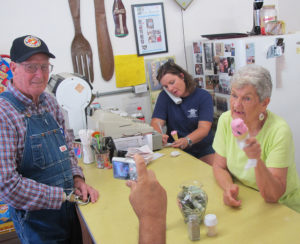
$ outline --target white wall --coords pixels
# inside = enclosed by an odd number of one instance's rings
[[[0,0],[5,11],[1,11],[1,18],[7,22],[1,26],[0,51],[1,54],[9,54],[9,50],[13,39],[22,35],[31,34],[38,36],[45,40],[50,50],[55,54],[56,58],[50,61],[54,64],[53,73],[68,72],[73,72],[71,56],[71,45],[74,35],[74,29],[68,2],[68,0],[46,0],[42,1],[34,0],[23,1],[17,0],[12,0],[8,1]],[[93,52],[94,71],[95,75],[93,86],[95,92],[107,92],[116,90],[115,80],[115,76],[108,82],[103,80],[101,76],[100,67],[98,56],[97,42],[95,22],[94,1],[81,1],[81,26],[83,34],[90,44]],[[127,14],[127,26],[129,30],[129,35],[124,38],[117,38],[114,34],[114,23],[112,13],[113,0],[105,0],[106,16],[109,31],[114,55],[119,55],[136,54],[136,50],[133,24],[131,12],[131,5],[141,3],[141,1],[131,1],[123,0]],[[180,15],[180,9],[174,1],[168,1],[164,4],[166,25],[171,28],[167,28],[168,42],[169,53],[176,56],[177,62],[181,65],[185,66],[185,61],[182,31],[182,23]],[[119,107],[120,109],[135,108],[137,103],[141,104],[146,114],[146,120],[150,122],[151,111],[148,94],[136,96],[133,94],[119,94],[116,98],[106,97],[100,98],[99,101],[103,107]],[[154,1],[146,0],[142,3],[160,2]],[[169,54],[154,55],[157,57],[164,56]],[[152,54],[145,58],[154,58]],[[172,30],[173,26],[177,28]]]
[[[113,0],[105,0],[106,14],[114,55],[136,54],[134,31],[130,5],[140,3],[163,2],[164,6],[166,23],[169,52],[164,54],[145,56],[145,58],[150,58],[174,55],[179,65],[191,70],[191,43],[195,40],[200,39],[201,35],[206,34],[233,32],[246,32],[252,30],[253,0],[218,0],[214,1],[208,0],[194,0],[184,12],[174,0],[162,0],[158,1],[152,0],[123,0],[127,13],[127,26],[130,34],[124,38],[118,38],[114,36],[114,24],[112,14]],[[74,35],[74,28],[67,0],[29,0],[25,1],[17,0],[0,0],[2,25],[1,24],[0,54],[9,54],[9,49],[14,38],[27,34],[37,35],[46,41],[50,49],[57,57],[51,62],[55,65],[53,73],[68,72],[73,72],[70,48]],[[101,76],[97,50],[94,8],[94,2],[81,0],[81,20],[82,32],[92,47],[95,77],[93,85],[95,92],[108,92],[116,89],[114,76],[110,81],[104,81]],[[124,110],[135,108],[137,104],[141,104],[145,112],[147,121],[149,121],[151,115],[148,94],[136,96],[129,93],[98,99],[103,107],[119,107]],[[287,31],[300,30],[300,17],[299,13],[300,4],[299,0],[265,0],[264,4],[275,4],[278,11],[278,17],[286,22]],[[300,172],[300,158],[297,158],[298,171]],[[300,145],[296,145],[296,150],[300,148]]]
[[[278,19],[283,20],[285,21],[286,25],[286,29],[288,32],[295,31],[299,31],[300,27],[300,16],[298,12],[297,14],[297,10],[299,13],[300,5],[300,1],[294,0],[278,0]]]

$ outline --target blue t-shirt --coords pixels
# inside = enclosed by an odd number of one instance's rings
[[[168,136],[169,134],[169,142],[174,141],[170,133],[173,130],[177,130],[178,138],[186,136],[198,128],[198,121],[206,121],[213,122],[213,112],[214,114],[212,97],[207,91],[197,87],[193,93],[186,97],[182,99],[182,103],[177,105],[171,99],[164,90],[159,94],[152,117],[153,118],[158,118],[166,121],[167,131]],[[210,130],[209,134],[199,142],[194,144],[190,147],[189,147],[184,150],[189,153],[198,158],[210,153],[212,149],[213,135],[212,130]]]

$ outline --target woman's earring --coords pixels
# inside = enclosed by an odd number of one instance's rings
[[[259,115],[259,119],[260,121],[264,120],[265,117],[263,113],[260,113]]]

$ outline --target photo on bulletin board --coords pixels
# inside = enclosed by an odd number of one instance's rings
[[[219,76],[217,75],[206,75],[205,78],[205,89],[209,89],[213,90],[217,83],[218,84],[219,82]]]
[[[247,43],[246,46],[246,63],[249,64],[254,64],[255,62],[255,47],[254,43]]]
[[[234,74],[235,68],[235,61],[234,57],[220,57],[219,60],[219,72],[221,73],[225,73],[229,75],[230,76],[232,76]]]
[[[234,74],[235,70],[235,58],[233,57],[227,57],[228,67],[228,75],[231,76]]]
[[[214,90],[217,93],[225,94],[230,95],[230,78],[227,77],[229,76],[224,76],[224,77],[220,75],[218,84],[215,85]]]
[[[210,94],[212,97],[213,103],[214,109],[216,105],[215,96],[215,92],[212,90],[207,90]]]
[[[203,68],[202,64],[197,64],[199,63],[195,64],[195,74],[198,75],[203,75]]]
[[[231,55],[231,45],[232,44],[228,43],[226,44],[225,45],[225,53],[229,53],[228,54],[230,53]]]
[[[140,56],[168,52],[168,48],[165,22],[164,13],[163,3],[152,3],[148,4],[137,4],[131,5],[132,9],[132,13],[134,25],[137,51],[137,55]]]
[[[228,71],[229,66],[228,62],[227,57],[220,57],[219,68],[219,72],[222,73],[227,73]]]
[[[224,56],[224,43],[217,43],[216,42],[215,47],[216,56]]]
[[[196,53],[202,54],[202,43],[200,42],[193,42],[193,51],[196,55]]]
[[[162,65],[168,61],[172,61],[175,62],[175,57],[173,56],[169,56],[165,57],[152,59],[144,59],[145,65],[146,78],[149,89],[151,101],[151,107],[153,112],[156,102],[157,98],[162,88],[158,80],[156,79],[157,73],[161,65]]]
[[[198,63],[203,63],[202,54],[197,53],[193,56],[195,56],[195,62]]]
[[[213,60],[214,54],[213,47],[213,43],[204,43],[203,47],[204,49],[204,54],[205,66],[205,70],[210,71],[214,70],[213,69]]]
[[[202,76],[200,77],[198,77],[194,78],[194,80],[198,86],[200,88],[204,88],[204,80]]]
[[[215,93],[215,101],[217,113],[219,113],[219,114],[224,112],[230,109],[229,98],[231,97],[227,95],[219,94]]]
[[[147,80],[150,92],[152,91],[161,90],[162,88],[158,80],[156,79],[157,73],[161,65],[162,65],[168,61],[172,61],[175,62],[175,57],[173,56],[167,56],[169,57],[165,57],[153,59],[145,59],[146,79]]]

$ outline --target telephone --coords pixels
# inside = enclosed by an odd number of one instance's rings
[[[164,87],[163,88],[164,90],[168,95],[174,102],[176,105],[177,103],[177,105],[182,103],[182,98],[178,97],[177,97],[172,94]]]

